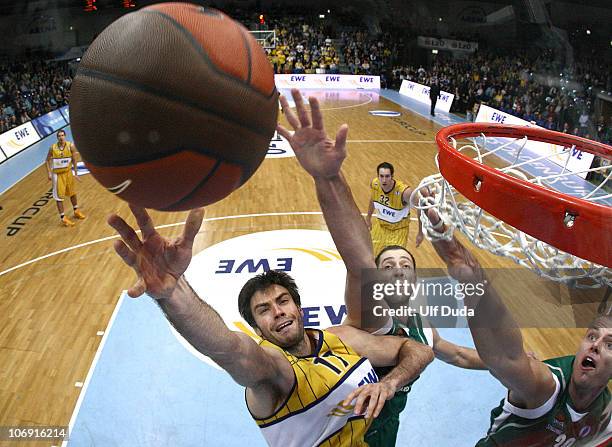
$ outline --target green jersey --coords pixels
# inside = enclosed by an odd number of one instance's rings
[[[407,399],[407,395],[410,391],[413,384],[421,376],[418,376],[411,382],[397,392],[394,397],[386,402],[379,416],[373,421],[371,426],[366,434],[365,439],[370,447],[390,447],[394,446],[399,425],[399,416],[406,406]],[[432,329],[423,327],[421,316],[416,314],[409,318],[407,325],[393,319],[392,328],[384,335],[393,335],[410,338],[420,343],[432,346],[433,342]],[[378,376],[381,379],[393,369],[393,367],[380,367],[375,369]]]
[[[573,368],[574,356],[566,356],[543,361],[551,370],[556,383],[556,391],[547,402],[537,409],[522,409],[514,406],[505,399],[491,413],[491,424],[487,437],[478,442],[477,447],[509,446],[533,447],[612,446],[612,428],[611,419],[612,407],[609,389],[606,388],[584,412],[578,412],[573,408],[568,389]]]

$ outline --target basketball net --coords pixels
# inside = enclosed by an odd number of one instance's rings
[[[509,258],[518,264],[534,271],[540,276],[575,287],[592,288],[612,285],[612,269],[572,255],[529,235],[493,216],[465,197],[439,173],[424,178],[414,192],[411,201],[416,209],[425,210],[435,207],[448,227],[443,234],[434,229],[425,212],[421,212],[421,220],[426,237],[432,241],[443,239],[450,240],[456,227],[476,246],[497,255]],[[612,196],[605,188],[612,175],[610,160],[603,159],[601,166],[575,172],[569,171],[568,166],[574,147],[555,146],[556,150],[547,155],[533,156],[523,150],[530,139],[526,136],[519,138],[490,138],[504,143],[491,148],[486,134],[481,132],[480,137],[470,138],[468,142],[459,144],[454,137],[448,137],[453,149],[492,169],[556,192],[556,186],[562,179],[592,172],[600,179],[588,193],[576,197],[595,203],[608,205]],[[566,160],[563,166],[556,164],[558,173],[545,175],[532,175],[529,166],[544,160],[559,162],[559,156]],[[510,148],[515,153],[510,163],[495,155]],[[612,229],[608,229],[608,233],[602,235],[601,250],[608,250]],[[567,214],[563,223],[569,228],[573,227],[575,216]],[[440,172],[439,154],[436,154],[436,164]],[[429,194],[423,196],[422,189],[428,187]],[[536,220],[538,209],[530,210]],[[477,181],[473,186],[478,192],[480,186]]]

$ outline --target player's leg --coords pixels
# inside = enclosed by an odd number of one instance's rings
[[[74,213],[74,217],[78,219],[85,219],[86,216],[79,210],[78,205],[76,191],[74,178],[72,174],[68,172],[67,176],[66,195],[70,196],[71,205],[72,203]]]
[[[387,232],[380,224],[379,219],[373,216],[372,221],[371,235],[373,247],[373,253],[375,257],[379,254],[382,249],[388,245],[385,241]]]
[[[73,226],[75,222],[73,222],[65,216],[64,211],[63,199],[66,195],[66,183],[65,174],[60,174],[52,173],[53,194],[53,198],[57,201],[56,202],[62,225],[67,226]]]

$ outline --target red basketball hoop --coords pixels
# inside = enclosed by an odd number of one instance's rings
[[[447,230],[442,234],[433,228],[425,213],[421,213],[421,221],[429,239],[450,239],[456,227],[475,245],[501,256],[505,256],[547,278],[579,287],[612,286],[612,193],[606,190],[606,184],[612,177],[612,147],[582,138],[535,127],[478,123],[451,125],[439,131],[435,139],[440,148],[436,161],[441,172],[423,179],[414,192],[411,201],[419,209],[436,208],[447,224]],[[585,152],[601,158],[600,166],[591,167],[592,157],[581,161],[573,159],[572,155],[581,156]],[[588,173],[602,180],[594,186],[583,178]]]
[[[454,147],[452,140],[464,139],[483,135],[487,137],[522,139],[526,137],[531,141],[538,141],[566,148],[577,149],[608,159],[612,159],[612,147],[583,138],[536,127],[475,123],[448,126],[436,134],[436,141],[439,146],[439,169],[443,177],[468,199],[492,215],[531,236],[568,253],[607,267],[612,267],[612,249],[611,245],[612,221],[612,207],[576,197],[514,177],[482,163],[463,154]]]

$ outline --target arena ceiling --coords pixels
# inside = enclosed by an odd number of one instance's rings
[[[54,8],[65,8],[84,7],[86,0],[26,0],[22,1],[14,0],[0,0],[0,16],[15,14],[22,14],[26,12],[39,9],[41,11]],[[612,10],[612,1],[608,0],[562,0],[563,3],[596,7],[610,9]],[[121,0],[96,0],[98,9],[113,8],[121,8]],[[477,2],[493,4],[497,4],[501,6],[512,5],[518,3],[522,0],[468,0],[471,2]],[[184,0],[196,3],[209,4],[215,3],[222,4],[226,1],[232,0],[207,0],[203,1],[193,0]],[[155,0],[135,0],[136,5],[144,5],[159,2]],[[430,0],[430,3],[441,4],[448,4],[455,0]],[[336,0],[333,4],[352,3],[348,0]],[[551,3],[559,3],[562,1],[552,0],[544,0],[546,4]],[[272,3],[281,3],[285,0],[277,0]],[[264,1],[260,2],[264,5],[269,2]],[[304,0],[304,3],[308,3],[308,0]],[[410,2],[413,0],[404,0]]]

